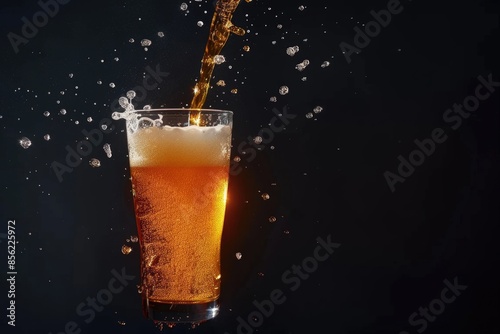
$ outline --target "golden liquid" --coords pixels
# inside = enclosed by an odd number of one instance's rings
[[[141,255],[143,292],[150,301],[173,303],[202,303],[216,300],[220,293],[220,244],[224,219],[228,178],[228,170],[226,165],[218,166],[170,167],[171,166],[132,167],[131,171],[134,195],[136,218],[141,240]]]
[[[231,21],[234,12],[241,0],[218,0],[216,6],[215,12],[211,22],[209,37],[206,44],[201,66],[199,79],[194,88],[194,95],[190,107],[194,109],[199,109],[203,107],[208,93],[210,81],[215,64],[214,57],[219,54],[226,43],[231,33],[241,36],[246,33],[243,29],[233,25]],[[199,114],[193,113],[190,118],[190,123],[198,125],[200,121]]]

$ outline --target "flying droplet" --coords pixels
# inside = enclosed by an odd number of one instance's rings
[[[243,49],[244,51],[249,52],[250,50],[250,46],[246,45],[243,47]]]
[[[90,158],[89,164],[91,167],[96,168],[100,167],[101,165],[100,161],[98,159],[94,158],[92,158],[91,160]]]
[[[304,61],[298,64],[297,64],[295,68],[299,71],[303,71],[310,63],[310,61],[306,59]]]
[[[322,69],[323,68],[330,66],[330,62],[328,61],[324,61],[321,65]]]
[[[243,253],[239,252],[235,254],[236,258],[239,260],[242,258],[242,254]]]
[[[235,156],[233,159],[233,161],[238,162],[242,161],[240,160],[242,159],[238,156]]]
[[[257,145],[262,143],[263,139],[261,136],[255,136],[253,140],[256,145],[257,143]]]
[[[180,8],[182,11],[186,11],[188,9],[188,5],[185,3],[181,3]]]
[[[136,92],[132,90],[129,90],[126,94],[128,99],[132,100],[133,99],[136,97]]]
[[[107,143],[103,145],[103,149],[109,159],[110,158],[112,157],[112,152],[110,144]]]
[[[270,218],[269,216],[269,222],[274,223],[278,220],[277,219],[275,216],[271,216]]]
[[[237,94],[238,93],[238,89],[234,88],[236,89],[232,89],[231,92],[233,94]]]
[[[218,86],[225,86],[226,84],[224,80],[220,80],[215,84]]]
[[[279,92],[281,95],[285,95],[289,93],[289,88],[286,86],[281,86],[279,90]]]
[[[62,109],[58,112],[62,115],[66,115],[67,113],[66,109]]]
[[[201,27],[205,24],[201,21],[198,21],[197,24],[198,27]]]
[[[161,38],[164,37],[164,33],[160,31],[160,33],[159,31],[157,35]]]
[[[32,144],[31,140],[30,139],[26,137],[22,137],[19,141],[19,145],[20,144],[22,148],[26,149],[30,147]]]
[[[139,241],[138,236],[134,236],[136,235],[130,237],[130,241],[133,243],[137,243]]]
[[[290,56],[294,56],[299,50],[299,46],[292,46],[294,47],[289,47],[286,49],[286,53]]]
[[[216,55],[215,57],[214,55],[214,60],[215,64],[219,65],[225,62],[226,61],[224,56],[222,55]]]
[[[129,41],[130,43],[134,43],[135,42],[134,38],[130,38]]]
[[[114,88],[115,88],[115,85],[112,81],[109,85],[109,87]]]
[[[266,193],[265,193],[260,196],[264,199],[262,200],[269,200],[270,199],[270,195]]]
[[[317,106],[313,109],[314,113],[320,113],[323,109],[321,106]]]
[[[42,114],[46,117],[50,116],[50,112],[48,111],[46,111]]]
[[[121,249],[121,252],[125,255],[127,255],[131,253],[132,252],[132,248],[130,246],[124,245],[123,245]]]
[[[151,45],[152,44],[151,40],[147,39],[142,39],[141,42],[141,46],[146,47]]]
[[[49,141],[51,138],[49,134],[45,134],[44,136],[44,140]]]

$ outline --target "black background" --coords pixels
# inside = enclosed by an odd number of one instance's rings
[[[428,333],[486,333],[499,331],[498,246],[499,91],[495,92],[455,131],[442,120],[445,111],[474,93],[480,75],[500,81],[498,42],[498,1],[402,1],[403,10],[348,63],[339,46],[342,41],[353,45],[354,28],[373,20],[369,11],[385,9],[388,1],[255,1],[239,3],[232,22],[248,31],[245,36],[231,36],[222,53],[227,62],[215,68],[213,82],[222,79],[228,84],[211,88],[205,107],[234,110],[233,157],[241,156],[242,173],[231,176],[227,212],[222,243],[222,277],[221,315],[193,329],[177,326],[164,332],[237,333],[238,317],[245,319],[256,309],[252,302],[266,300],[273,289],[281,289],[287,298],[254,331],[262,333],[416,333],[422,327],[409,324],[408,317],[440,296],[446,278],[468,288],[422,331]],[[7,277],[7,221],[16,220],[16,327],[7,326],[7,318],[2,314],[2,333],[60,333],[68,321],[75,321],[83,333],[155,333],[160,330],[142,316],[140,297],[135,287],[139,276],[139,246],[125,240],[136,234],[128,175],[124,123],[113,122],[114,129],[102,141],[110,144],[114,155],[108,159],[100,145],[60,182],[51,167],[53,161],[64,163],[67,145],[73,147],[84,137],[80,131],[96,129],[100,120],[110,118],[112,102],[142,83],[146,65],[170,74],[137,105],[178,107],[189,104],[214,8],[213,1],[189,2],[189,13],[180,10],[181,1],[70,1],[15,53],[7,36],[10,31],[21,36],[22,16],[31,19],[41,9],[35,0],[1,2],[0,132],[2,136],[0,229],[3,276]],[[387,170],[397,174],[399,154],[407,158],[416,147],[413,140],[429,138],[434,128],[443,128],[448,138],[392,193],[383,175]],[[88,324],[75,312],[76,306],[107,286],[113,269],[125,268],[128,274],[138,277]],[[317,237],[328,238],[342,245],[294,291],[281,278],[284,272],[313,254]],[[275,115],[272,110],[285,111],[296,117],[251,159],[240,154],[236,148],[258,134]],[[6,314],[8,286],[1,284],[1,312]],[[301,50],[293,57],[286,54],[286,48],[297,44]],[[307,58],[311,64],[301,73],[294,66]],[[33,146],[23,150],[18,141],[26,135]],[[139,44],[144,37],[153,41],[147,52]],[[102,167],[92,168],[88,163],[89,158],[99,158]],[[131,255],[121,253],[123,243],[133,247]],[[277,90],[285,84],[291,91],[282,97]],[[318,105],[324,110],[306,117]]]

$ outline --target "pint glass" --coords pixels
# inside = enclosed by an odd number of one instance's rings
[[[144,316],[157,322],[180,323],[186,322],[199,323],[213,318],[218,314],[221,279],[220,262],[220,248],[226,205],[233,113],[229,111],[208,109],[180,109],[160,109],[138,110],[126,119],[127,138],[134,205],[141,255],[141,290]],[[198,116],[198,122],[194,126],[190,119],[195,112]]]

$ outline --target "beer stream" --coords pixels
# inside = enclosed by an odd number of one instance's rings
[[[219,55],[222,49],[226,43],[231,33],[242,36],[246,33],[243,29],[232,24],[231,20],[234,12],[241,0],[217,0],[215,12],[210,27],[209,37],[205,47],[204,54],[202,59],[199,79],[194,88],[194,95],[192,99],[190,107],[193,109],[201,109],[205,102],[210,85],[210,81],[215,64],[215,56]],[[200,121],[200,112],[193,112],[190,117],[190,125],[199,125]],[[251,0],[246,0],[246,2],[251,2]]]

